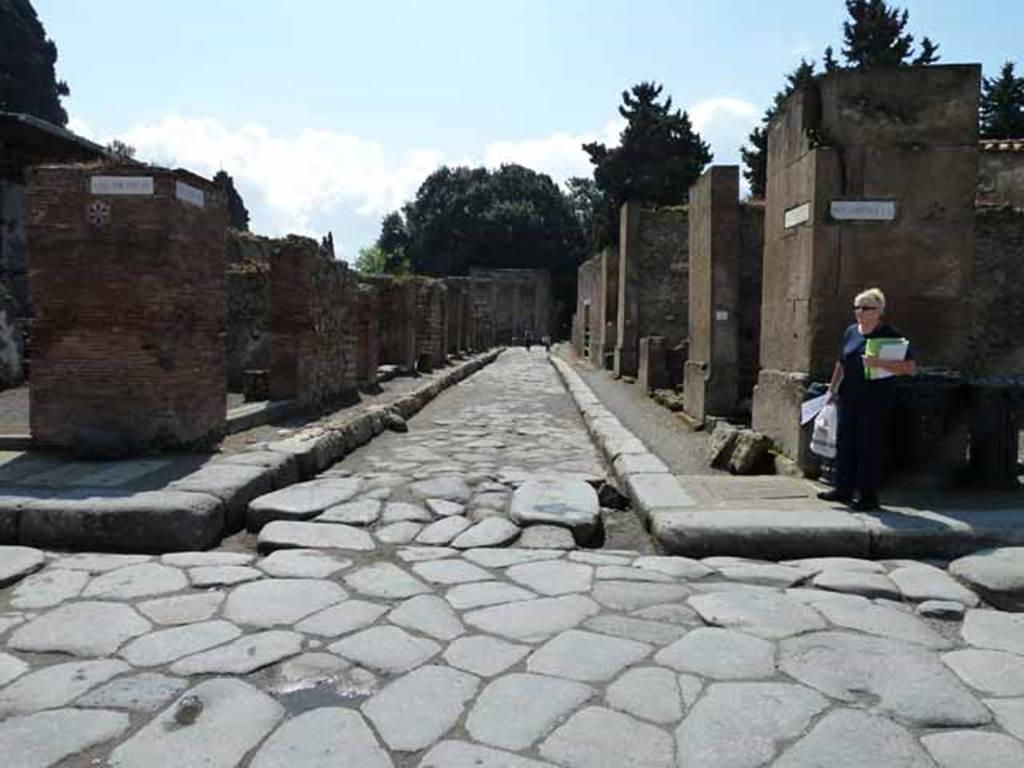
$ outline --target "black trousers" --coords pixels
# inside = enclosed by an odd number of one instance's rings
[[[863,384],[857,391],[841,394],[838,400],[838,417],[836,487],[841,492],[852,495],[855,491],[863,501],[877,502],[879,488],[882,482],[889,438],[889,426],[894,392],[888,381]]]

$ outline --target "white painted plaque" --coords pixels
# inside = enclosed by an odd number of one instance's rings
[[[728,310],[716,310],[716,321],[728,321],[729,317],[729,313]]]
[[[844,201],[832,201],[830,207],[831,218],[838,220],[893,221],[896,215],[896,201],[887,200],[848,200]]]
[[[790,228],[806,222],[810,220],[811,207],[809,202],[784,211],[784,228]]]
[[[113,195],[152,195],[154,191],[154,181],[152,177],[136,176],[93,176],[90,180],[90,190],[92,194]]]
[[[176,181],[175,192],[177,198],[187,203],[200,207],[204,207],[205,200],[203,191],[180,181]]]

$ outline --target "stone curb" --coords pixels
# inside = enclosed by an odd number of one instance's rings
[[[284,440],[254,445],[247,451],[216,456],[195,471],[170,483],[166,489],[131,493],[105,489],[84,488],[61,491],[27,488],[0,495],[0,544],[14,544],[59,549],[153,553],[207,549],[217,545],[223,536],[242,529],[249,501],[261,495],[312,477],[383,432],[390,417],[396,414],[407,420],[443,391],[494,361],[504,349],[499,347],[441,371],[430,381],[386,406],[372,406],[358,413],[330,416]]]

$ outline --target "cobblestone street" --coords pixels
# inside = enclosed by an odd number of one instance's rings
[[[157,556],[46,552],[24,547],[0,547],[0,763],[4,768],[110,766],[492,768],[844,767],[1017,768],[1024,764],[1024,617],[990,607],[971,587],[980,566],[967,557],[947,570],[944,563],[818,558],[772,563],[725,556],[700,560],[651,554],[632,512],[599,507],[606,470],[564,386],[541,350],[511,349],[487,368],[442,394],[408,422],[408,432],[386,432],[318,477],[262,496],[248,506],[251,534],[234,537],[218,550]],[[1007,551],[1011,572],[1021,551]]]

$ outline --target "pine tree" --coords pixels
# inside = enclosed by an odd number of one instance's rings
[[[250,215],[240,195],[236,189],[232,177],[221,169],[213,178],[213,182],[223,188],[227,196],[230,227],[248,232]]]
[[[71,93],[65,81],[57,81],[54,68],[58,57],[56,45],[48,38],[29,0],[0,0],[0,110],[26,113],[60,126],[67,125],[68,116],[61,104],[61,98]]]
[[[844,45],[842,52],[846,62],[850,67],[861,68],[876,66],[928,65],[939,61],[938,46],[927,37],[922,38],[921,51],[915,58],[913,47],[914,36],[905,31],[909,18],[908,10],[888,6],[885,0],[846,0],[846,9],[851,19],[843,23]],[[838,67],[830,46],[826,49],[824,63],[826,71],[832,71]]]
[[[982,138],[997,139],[1024,138],[1024,77],[1015,76],[1015,64],[1007,60],[1003,65],[999,78],[983,78],[980,106],[980,130]]]

